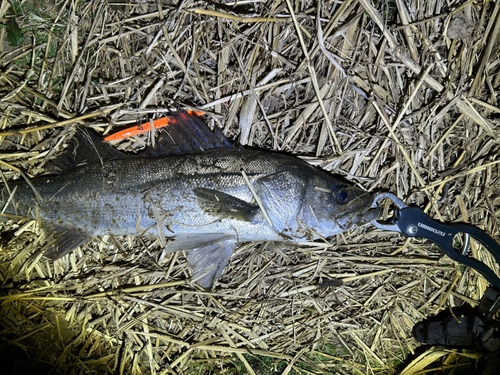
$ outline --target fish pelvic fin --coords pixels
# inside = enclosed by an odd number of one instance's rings
[[[236,246],[236,240],[226,240],[215,243],[211,245],[197,248],[188,251],[187,255],[187,259],[193,275],[193,281],[197,282],[206,289],[211,289],[223,271],[233,253]]]
[[[190,250],[195,249],[200,247],[204,247],[212,245],[218,242],[222,242],[228,240],[234,239],[234,236],[222,233],[179,233],[181,234],[176,234],[172,241],[168,243],[165,249],[167,253],[173,252]]]
[[[80,230],[57,225],[45,225],[43,227],[48,244],[44,248],[45,252],[45,256],[54,261],[69,253],[78,247],[89,241],[91,237],[86,233]]]
[[[218,218],[224,218],[252,222],[259,211],[259,207],[228,194],[216,190],[204,188],[195,188],[193,191],[197,198],[198,204],[203,211],[208,214]]]

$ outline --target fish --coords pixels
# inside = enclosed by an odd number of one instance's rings
[[[213,131],[195,114],[180,111],[173,114],[169,125],[156,133],[161,133],[155,144],[139,154],[131,155],[117,150],[87,129],[78,130],[66,150],[51,163],[52,173],[26,181],[11,182],[1,190],[0,205],[5,213],[38,219],[46,239],[44,256],[56,260],[94,238],[110,234],[124,236],[132,235],[157,239],[166,252],[186,251],[188,263],[192,272],[192,279],[208,290],[212,288],[240,243],[269,241],[297,243],[325,238],[366,225],[379,216],[381,210],[372,207],[373,195],[316,167],[297,157],[281,153],[236,147],[228,141],[216,126]]]

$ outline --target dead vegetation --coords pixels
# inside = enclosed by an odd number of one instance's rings
[[[371,192],[389,191],[444,222],[466,221],[498,237],[499,194],[498,113],[500,2],[458,1],[266,1],[252,0],[213,2],[127,1],[45,2],[23,1],[16,16],[4,0],[0,12],[5,22],[14,17],[23,32],[24,42],[15,48],[6,44],[8,29],[1,29],[0,80],[0,164],[3,181],[19,178],[21,170],[30,178],[44,173],[47,162],[65,144],[70,128],[81,124],[104,136],[119,128],[159,118],[175,108],[204,110],[208,122],[222,128],[229,139],[239,144],[297,154],[314,164],[348,179]],[[453,263],[428,241],[409,239],[369,227],[332,238],[329,243],[308,243],[296,248],[270,244],[247,244],[238,249],[212,293],[191,282],[184,253],[164,254],[157,241],[112,237],[95,240],[53,264],[43,257],[36,220],[4,219],[0,256],[0,314],[2,363],[40,373],[194,374],[211,373],[253,373],[360,374],[418,373],[428,366],[426,373],[464,365],[465,354],[431,348],[421,355],[411,334],[412,326],[422,318],[465,302],[475,304],[488,285],[477,273]],[[151,133],[119,142],[115,147],[132,153],[151,140]],[[472,254],[498,271],[490,256],[473,243]]]

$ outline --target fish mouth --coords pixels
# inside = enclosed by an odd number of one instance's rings
[[[358,211],[360,216],[365,217],[371,221],[378,218],[382,212],[381,208],[378,207],[375,201],[375,197],[374,197],[364,191],[363,194],[359,196],[358,200],[353,200],[349,205],[347,212],[351,212]]]
[[[378,207],[374,207],[368,206],[362,210],[356,217],[357,221],[356,219],[354,223],[355,227],[359,227],[367,225],[371,223],[380,217],[382,213],[382,210]]]
[[[364,218],[366,218],[366,221],[370,221],[370,222],[377,219],[381,216],[382,212],[381,208],[377,207],[373,208],[371,207],[367,207],[365,210],[364,214]]]
[[[347,230],[355,228],[364,226],[369,224],[380,217],[382,213],[382,209],[378,207],[374,201],[374,198],[369,195],[370,194],[365,193],[361,198],[362,202],[359,201],[351,205],[347,211],[341,217],[337,222],[343,230]]]
[[[382,209],[378,206],[376,200],[375,202],[375,197],[371,197],[370,201],[368,203],[365,207],[363,211],[363,218],[366,219],[366,222],[370,222],[379,218],[382,214]]]

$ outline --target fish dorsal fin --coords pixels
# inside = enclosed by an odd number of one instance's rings
[[[50,162],[47,167],[48,171],[55,173],[61,173],[73,169],[78,166],[95,163],[102,163],[105,161],[123,158],[126,157],[122,153],[100,139],[101,138],[87,128],[78,128],[65,149]]]
[[[184,111],[181,111],[170,114],[169,125],[157,131],[159,135],[155,142],[155,147],[149,147],[140,154],[144,157],[157,157],[190,153],[222,148],[235,148],[224,136],[219,128],[215,127],[214,131],[210,130],[204,122],[194,113],[191,115]]]

